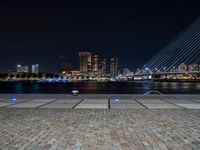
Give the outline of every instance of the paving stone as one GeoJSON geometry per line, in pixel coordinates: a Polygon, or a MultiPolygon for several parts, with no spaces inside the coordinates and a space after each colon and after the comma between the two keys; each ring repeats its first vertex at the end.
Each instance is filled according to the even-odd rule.
{"type": "Polygon", "coordinates": [[[179,104],[177,103],[176,105],[183,107],[187,109],[200,109],[200,104],[179,104]]]}
{"type": "Polygon", "coordinates": [[[181,109],[181,107],[171,104],[151,104],[143,103],[143,105],[144,105],[149,109],[181,109]]]}
{"type": "Polygon", "coordinates": [[[9,149],[17,149],[21,150],[25,149],[30,150],[34,149],[38,150],[55,149],[59,150],[74,149],[104,149],[108,150],[112,149],[125,150],[135,149],[140,150],[146,149],[159,150],[170,150],[168,149],[187,150],[192,149],[196,150],[200,149],[200,110],[172,109],[94,109],[37,109],[31,108],[27,109],[11,108],[4,108],[0,108],[0,149],[4,150],[9,149]]]}
{"type": "Polygon", "coordinates": [[[35,108],[43,105],[46,103],[20,103],[12,105],[10,105],[6,107],[20,108],[35,108]]]}

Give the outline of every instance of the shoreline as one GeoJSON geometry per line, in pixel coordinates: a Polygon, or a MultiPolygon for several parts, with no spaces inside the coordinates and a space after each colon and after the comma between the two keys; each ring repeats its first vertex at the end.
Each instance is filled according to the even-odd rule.
{"type": "Polygon", "coordinates": [[[195,83],[193,82],[199,83],[200,81],[200,79],[184,79],[186,80],[179,79],[181,80],[177,79],[153,79],[151,80],[132,80],[122,81],[124,80],[116,81],[106,81],[90,80],[73,80],[65,82],[49,82],[37,80],[0,80],[0,82],[5,82],[3,83],[8,82],[8,83],[15,82],[13,83],[20,82],[31,82],[32,84],[32,82],[36,83],[34,82],[39,83],[77,83],[81,82],[79,83],[90,82],[105,83],[125,82],[190,82],[195,83]]]}

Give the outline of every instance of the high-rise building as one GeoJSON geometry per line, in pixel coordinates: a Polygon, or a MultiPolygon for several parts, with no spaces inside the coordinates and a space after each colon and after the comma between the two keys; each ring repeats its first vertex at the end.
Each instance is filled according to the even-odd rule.
{"type": "Polygon", "coordinates": [[[29,71],[29,67],[27,66],[25,66],[17,65],[17,73],[28,73],[29,71]]]}
{"type": "Polygon", "coordinates": [[[187,70],[187,65],[183,63],[179,65],[178,68],[178,72],[186,72],[187,70]]]}
{"type": "Polygon", "coordinates": [[[91,71],[92,62],[91,61],[91,53],[89,52],[79,52],[80,64],[80,72],[83,73],[87,73],[91,71]]]}
{"type": "Polygon", "coordinates": [[[116,76],[118,73],[118,58],[116,57],[112,58],[110,60],[110,72],[111,76],[116,76]]]}
{"type": "Polygon", "coordinates": [[[199,65],[194,63],[194,64],[189,65],[188,67],[188,71],[191,72],[198,71],[199,69],[199,65]]]}
{"type": "Polygon", "coordinates": [[[99,67],[99,59],[98,55],[92,55],[92,73],[98,73],[99,67]]]}
{"type": "Polygon", "coordinates": [[[66,73],[70,71],[71,71],[71,64],[69,63],[63,63],[61,66],[61,71],[62,73],[66,73]]]}
{"type": "Polygon", "coordinates": [[[17,65],[17,71],[18,73],[21,72],[21,68],[22,66],[21,65],[17,65]]]}
{"type": "Polygon", "coordinates": [[[99,74],[104,75],[106,74],[106,69],[107,71],[106,66],[107,68],[106,63],[106,58],[100,58],[99,63],[99,74]]]}
{"type": "Polygon", "coordinates": [[[32,64],[32,73],[37,74],[39,73],[39,65],[38,64],[34,64],[33,66],[32,64]]]}
{"type": "Polygon", "coordinates": [[[88,69],[88,72],[92,72],[92,55],[91,52],[88,56],[87,62],[88,61],[87,65],[88,69]]]}

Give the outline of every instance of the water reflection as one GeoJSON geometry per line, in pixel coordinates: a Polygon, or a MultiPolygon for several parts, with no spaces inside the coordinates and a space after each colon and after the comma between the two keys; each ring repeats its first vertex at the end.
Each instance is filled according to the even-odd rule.
{"type": "Polygon", "coordinates": [[[25,91],[24,92],[25,85],[24,87],[22,82],[16,82],[13,87],[14,94],[15,93],[24,93],[25,91]]]}
{"type": "Polygon", "coordinates": [[[0,93],[58,93],[62,94],[66,93],[70,94],[72,90],[76,89],[80,91],[81,94],[116,94],[114,93],[123,94],[143,94],[151,90],[155,90],[159,91],[164,94],[176,94],[180,93],[185,94],[200,94],[200,83],[188,82],[154,82],[150,81],[124,82],[97,82],[91,81],[93,82],[82,82],[60,83],[45,83],[17,82],[0,82],[0,93]]]}

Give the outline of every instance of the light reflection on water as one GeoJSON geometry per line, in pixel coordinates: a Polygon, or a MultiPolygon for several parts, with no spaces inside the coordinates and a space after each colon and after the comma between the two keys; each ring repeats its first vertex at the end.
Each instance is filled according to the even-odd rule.
{"type": "Polygon", "coordinates": [[[40,83],[34,82],[36,83],[26,82],[0,82],[0,93],[61,93],[59,94],[66,93],[71,93],[72,90],[76,89],[80,91],[80,93],[85,94],[112,94],[116,93],[123,94],[143,94],[151,90],[156,90],[161,92],[165,94],[200,94],[200,83],[188,82],[158,82],[148,81],[126,82],[98,82],[90,81],[92,82],[87,81],[89,82],[82,82],[60,83],[40,83]]]}

